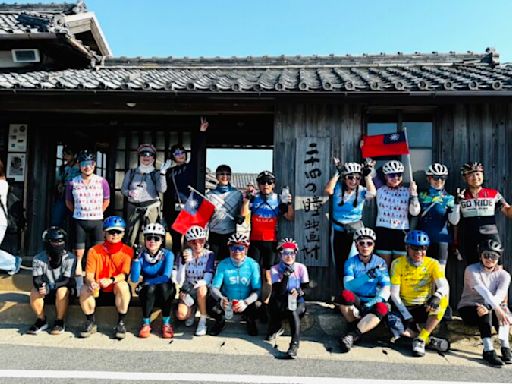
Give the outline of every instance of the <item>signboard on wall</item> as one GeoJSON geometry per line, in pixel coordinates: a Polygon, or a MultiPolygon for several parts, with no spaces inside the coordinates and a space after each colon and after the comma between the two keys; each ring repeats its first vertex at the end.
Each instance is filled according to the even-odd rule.
{"type": "Polygon", "coordinates": [[[330,138],[301,137],[296,139],[295,174],[294,202],[295,214],[294,237],[299,244],[300,250],[297,260],[308,266],[314,266],[327,267],[329,263],[329,223],[327,218],[328,212],[328,197],[324,196],[323,191],[329,179],[330,138]]]}
{"type": "Polygon", "coordinates": [[[8,147],[8,152],[26,152],[27,146],[27,124],[9,124],[8,147]]]}

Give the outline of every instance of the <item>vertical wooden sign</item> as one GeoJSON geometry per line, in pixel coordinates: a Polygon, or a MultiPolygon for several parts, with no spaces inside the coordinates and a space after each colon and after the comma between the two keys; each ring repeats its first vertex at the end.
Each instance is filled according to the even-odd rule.
{"type": "Polygon", "coordinates": [[[297,260],[309,266],[327,267],[329,262],[328,246],[329,242],[329,225],[327,217],[328,211],[328,197],[324,196],[324,188],[329,178],[330,138],[301,137],[296,139],[295,174],[294,205],[295,210],[294,231],[295,239],[299,245],[300,251],[297,260]]]}

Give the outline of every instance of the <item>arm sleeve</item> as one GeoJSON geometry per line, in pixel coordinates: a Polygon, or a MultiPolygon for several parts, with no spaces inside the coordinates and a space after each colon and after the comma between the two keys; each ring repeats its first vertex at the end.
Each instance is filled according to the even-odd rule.
{"type": "Polygon", "coordinates": [[[73,182],[71,181],[66,184],[65,195],[65,200],[72,202],[74,202],[73,193],[72,195],[73,186],[73,182]]]}
{"type": "Polygon", "coordinates": [[[455,226],[456,225],[457,225],[460,220],[460,204],[456,204],[451,208],[448,214],[448,219],[450,223],[451,224],[455,226]]]}
{"type": "Polygon", "coordinates": [[[414,216],[418,216],[420,212],[420,205],[419,201],[418,196],[412,196],[410,197],[409,206],[409,211],[410,215],[414,216]]]}
{"type": "Polygon", "coordinates": [[[172,270],[174,262],[174,254],[170,251],[169,251],[165,253],[164,265],[164,269],[161,275],[147,280],[146,282],[149,284],[153,285],[160,284],[168,282],[171,278],[172,270]]]}
{"type": "Polygon", "coordinates": [[[131,168],[125,175],[125,176],[123,180],[121,188],[121,192],[123,196],[128,197],[128,194],[130,187],[129,183],[130,181],[133,170],[131,168]]]}
{"type": "Polygon", "coordinates": [[[380,284],[381,286],[378,292],[377,298],[378,297],[383,301],[388,301],[390,297],[390,289],[391,285],[389,275],[386,267],[384,264],[384,268],[380,270],[381,275],[380,276],[380,284]]]}
{"type": "Polygon", "coordinates": [[[259,291],[254,291],[243,301],[245,301],[247,305],[251,305],[253,303],[257,300],[259,295],[258,292],[259,291]]]}
{"type": "Polygon", "coordinates": [[[44,281],[45,281],[42,275],[38,275],[33,277],[33,284],[34,288],[39,289],[41,288],[44,281]]]}
{"type": "Polygon", "coordinates": [[[364,274],[360,274],[357,278],[346,276],[344,278],[344,282],[345,288],[351,291],[356,291],[363,285],[370,280],[369,276],[365,273],[364,274]]]}
{"type": "Polygon", "coordinates": [[[212,284],[212,291],[214,287],[215,288],[220,289],[222,285],[223,282],[224,274],[221,268],[217,268],[217,270],[213,279],[212,284]]]}
{"type": "Polygon", "coordinates": [[[65,260],[65,263],[63,271],[63,276],[68,278],[72,277],[74,268],[75,266],[76,259],[74,257],[70,257],[65,260]]]}
{"type": "Polygon", "coordinates": [[[179,257],[177,267],[178,265],[178,268],[176,278],[176,283],[181,286],[183,285],[185,281],[186,269],[186,264],[182,264],[181,259],[181,257],[179,257]]]}
{"type": "Polygon", "coordinates": [[[140,279],[141,265],[142,261],[139,259],[135,259],[137,260],[133,260],[132,263],[130,275],[130,280],[134,283],[138,283],[139,279],[140,279]]]}
{"type": "Polygon", "coordinates": [[[435,279],[435,282],[437,290],[436,289],[435,295],[439,297],[443,297],[448,296],[449,292],[449,286],[448,282],[446,278],[438,278],[440,279],[435,279]]]}
{"type": "Polygon", "coordinates": [[[393,302],[402,315],[404,319],[404,320],[408,320],[413,317],[412,316],[403,303],[400,297],[400,285],[396,285],[392,284],[390,288],[390,297],[393,302]]]}
{"type": "Polygon", "coordinates": [[[204,150],[204,149],[206,145],[206,131],[198,131],[194,139],[191,144],[191,148],[192,150],[189,163],[194,173],[197,169],[197,167],[198,153],[199,153],[204,150]]]}
{"type": "Polygon", "coordinates": [[[156,183],[156,188],[157,192],[161,193],[165,193],[167,189],[167,183],[166,174],[163,174],[157,171],[155,171],[157,176],[156,183]]]}
{"type": "Polygon", "coordinates": [[[213,298],[217,300],[221,300],[224,297],[221,292],[219,288],[212,287],[211,290],[211,294],[213,298]]]}
{"type": "Polygon", "coordinates": [[[510,275],[507,273],[502,275],[503,276],[500,280],[496,294],[493,295],[485,285],[477,280],[476,280],[473,275],[473,279],[476,283],[474,287],[477,292],[482,296],[486,303],[492,306],[493,309],[498,308],[503,301],[506,297],[508,293],[508,289],[510,284],[510,275]]]}
{"type": "Polygon", "coordinates": [[[55,289],[58,289],[62,287],[68,286],[70,282],[71,278],[69,277],[61,277],[60,279],[55,282],[55,289]]]}
{"type": "Polygon", "coordinates": [[[110,200],[110,188],[108,183],[106,179],[103,178],[102,182],[103,196],[103,200],[110,200]]]}

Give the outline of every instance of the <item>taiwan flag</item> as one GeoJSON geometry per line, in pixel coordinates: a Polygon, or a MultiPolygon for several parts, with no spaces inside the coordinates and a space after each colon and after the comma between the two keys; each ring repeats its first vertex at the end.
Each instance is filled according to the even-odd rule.
{"type": "Polygon", "coordinates": [[[377,135],[367,136],[363,136],[361,143],[362,158],[385,156],[389,156],[409,154],[408,144],[405,136],[405,132],[397,132],[397,133],[377,135]]]}
{"type": "Polygon", "coordinates": [[[215,209],[214,205],[210,201],[195,193],[191,192],[183,208],[172,225],[172,229],[184,235],[189,228],[195,224],[204,228],[210,219],[215,209]]]}

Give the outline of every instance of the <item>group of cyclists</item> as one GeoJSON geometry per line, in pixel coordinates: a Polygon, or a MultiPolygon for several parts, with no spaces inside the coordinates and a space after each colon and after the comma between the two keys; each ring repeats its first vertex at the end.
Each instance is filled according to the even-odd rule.
{"type": "MultiPolygon", "coordinates": [[[[256,177],[257,188],[249,187],[243,192],[231,186],[231,168],[225,164],[216,168],[217,185],[205,195],[216,206],[207,228],[192,225],[183,236],[170,228],[183,207],[196,169],[194,153],[189,162],[183,146],[173,145],[169,158],[159,169],[155,169],[156,149],[149,143],[138,147],[139,165],[125,174],[121,191],[128,201],[128,221],[118,216],[102,217],[110,198],[109,186],[105,179],[95,174],[96,159],[94,153],[84,150],[67,162],[63,179],[62,198],[73,219],[75,236],[73,244],[57,219],[43,234],[44,250],[33,259],[33,287],[29,300],[37,318],[29,333],[36,334],[48,328],[44,308],[44,302],[55,301],[56,319],[49,333],[60,334],[65,330],[64,318],[70,297],[77,295],[86,319],[79,335],[85,338],[97,331],[95,308],[101,305],[115,306],[119,318],[113,336],[122,340],[126,334],[125,320],[132,294],[128,281],[133,283],[142,307],[142,318],[138,336],[145,339],[151,335],[151,313],[160,306],[162,317],[161,337],[174,338],[173,318],[192,327],[199,312],[195,336],[218,335],[233,316],[245,321],[249,335],[257,336],[257,320],[267,323],[266,339],[274,340],[283,333],[283,319],[290,323],[291,340],[286,356],[296,358],[300,342],[300,321],[306,312],[305,298],[309,285],[308,267],[296,261],[300,246],[291,238],[277,239],[277,224],[280,217],[293,221],[294,213],[291,194],[283,196],[274,192],[276,178],[270,171],[263,171],[256,177]],[[251,226],[249,236],[236,230],[249,214],[251,226]],[[173,240],[171,250],[165,247],[168,232],[173,240]],[[92,246],[83,262],[88,238],[92,246]],[[207,316],[215,320],[208,328],[207,316]]],[[[483,359],[493,366],[512,363],[508,337],[511,318],[507,305],[510,276],[498,262],[503,253],[495,221],[495,210],[499,209],[508,217],[512,217],[512,209],[497,191],[483,187],[483,164],[467,162],[461,170],[467,188],[453,196],[444,189],[448,173],[447,166],[434,162],[426,171],[429,189],[419,193],[414,180],[408,188],[403,185],[404,165],[398,160],[387,161],[381,168],[383,179],[379,183],[374,161],[368,159],[363,163],[342,163],[335,158],[335,173],[324,188],[330,199],[336,274],[342,287],[338,307],[348,326],[340,339],[341,350],[347,352],[368,332],[385,319],[394,340],[411,340],[413,356],[423,356],[427,346],[442,352],[450,349],[448,340],[431,335],[448,311],[449,284],[445,276],[445,268],[449,254],[453,253],[453,226],[463,226],[462,246],[467,263],[464,290],[458,309],[464,321],[479,327],[484,346],[483,359]],[[365,226],[362,219],[365,203],[375,198],[377,209],[375,230],[365,226]],[[501,345],[500,359],[496,356],[491,338],[493,325],[497,329],[501,345]],[[416,228],[411,228],[410,217],[418,217],[416,228]]],[[[202,119],[196,140],[204,142],[208,121],[202,119]]]]}

